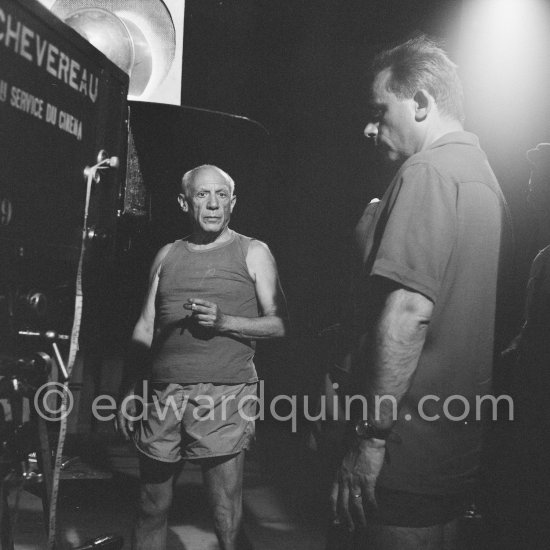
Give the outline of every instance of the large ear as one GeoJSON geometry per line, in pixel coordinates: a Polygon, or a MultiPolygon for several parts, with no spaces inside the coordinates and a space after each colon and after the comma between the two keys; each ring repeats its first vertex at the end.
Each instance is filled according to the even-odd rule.
{"type": "Polygon", "coordinates": [[[415,120],[419,122],[425,120],[432,108],[434,103],[434,98],[426,90],[422,89],[416,92],[413,98],[415,105],[415,120]]]}
{"type": "Polygon", "coordinates": [[[189,210],[189,206],[186,198],[184,194],[180,193],[177,198],[179,204],[182,210],[182,211],[187,213],[189,210]]]}
{"type": "Polygon", "coordinates": [[[232,212],[236,202],[237,198],[235,194],[233,194],[231,198],[230,207],[230,212],[232,212]]]}

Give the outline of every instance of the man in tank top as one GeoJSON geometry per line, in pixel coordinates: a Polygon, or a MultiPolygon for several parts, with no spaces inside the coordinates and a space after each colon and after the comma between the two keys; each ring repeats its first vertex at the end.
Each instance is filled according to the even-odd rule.
{"type": "Polygon", "coordinates": [[[125,400],[118,414],[118,424],[124,436],[133,439],[139,452],[141,483],[140,508],[134,530],[133,548],[142,550],[166,548],[167,515],[171,504],[173,478],[181,460],[197,460],[201,465],[205,487],[212,507],[215,529],[222,549],[235,550],[242,513],[242,487],[244,452],[249,446],[254,434],[257,377],[253,361],[255,340],[282,337],[286,331],[286,304],[279,282],[275,260],[265,244],[232,231],[229,227],[230,216],[235,205],[234,182],[228,174],[215,166],[202,165],[184,174],[178,199],[181,209],[191,218],[193,230],[190,236],[162,247],[154,260],[150,273],[150,283],[141,314],[134,329],[132,341],[135,357],[149,355],[148,398],[137,422],[131,421],[135,415],[135,401],[125,400]]]}

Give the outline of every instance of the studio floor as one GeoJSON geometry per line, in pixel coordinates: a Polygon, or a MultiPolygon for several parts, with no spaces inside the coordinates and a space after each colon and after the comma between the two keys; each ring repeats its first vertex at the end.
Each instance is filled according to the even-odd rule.
{"type": "MultiPolygon", "coordinates": [[[[323,476],[316,457],[304,450],[301,439],[282,425],[258,425],[257,445],[247,456],[244,480],[244,528],[247,550],[340,550],[336,545],[327,545],[326,536],[328,520],[327,497],[327,480],[323,476]]],[[[58,512],[59,550],[74,549],[99,536],[112,534],[124,537],[124,550],[130,550],[130,534],[138,492],[138,462],[133,448],[110,433],[104,432],[78,438],[66,448],[73,453],[61,480],[58,512]]],[[[537,488],[528,488],[525,481],[530,469],[517,470],[502,446],[490,477],[491,491],[488,499],[493,523],[463,518],[461,550],[541,550],[550,548],[550,505],[545,496],[550,492],[540,482],[537,488]]],[[[219,550],[202,487],[200,468],[187,463],[177,481],[174,501],[169,519],[168,550],[219,550]]],[[[46,548],[45,521],[37,485],[9,492],[9,503],[16,550],[32,550],[46,548]]],[[[506,439],[507,433],[496,438],[506,439]]]]}
{"type": "MultiPolygon", "coordinates": [[[[110,534],[121,535],[124,539],[124,550],[130,549],[130,534],[138,492],[138,462],[133,448],[109,434],[93,435],[86,442],[68,446],[80,450],[79,456],[72,459],[64,471],[60,487],[58,511],[58,527],[61,550],[75,548],[96,537],[110,534]]],[[[244,480],[244,529],[251,548],[258,549],[315,550],[325,548],[326,507],[320,504],[321,495],[315,485],[298,474],[302,467],[296,465],[297,455],[290,453],[275,459],[272,447],[275,442],[270,436],[265,445],[259,445],[247,456],[244,480]]],[[[213,530],[203,489],[200,467],[187,463],[177,480],[172,509],[169,520],[168,550],[218,550],[218,544],[213,530]]],[[[38,489],[32,486],[20,491],[13,490],[9,499],[14,530],[15,548],[19,550],[34,550],[46,547],[45,523],[38,489]]],[[[287,441],[290,450],[295,447],[291,441],[287,441]]]]}

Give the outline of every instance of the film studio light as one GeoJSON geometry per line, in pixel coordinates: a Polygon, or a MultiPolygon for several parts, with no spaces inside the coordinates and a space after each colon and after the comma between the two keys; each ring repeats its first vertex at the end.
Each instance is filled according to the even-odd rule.
{"type": "MultiPolygon", "coordinates": [[[[127,27],[120,18],[108,11],[100,8],[86,8],[77,10],[64,20],[67,24],[78,32],[126,73],[132,75],[135,61],[135,52],[134,43],[127,27]]],[[[131,90],[134,95],[136,90],[131,90]]]]}
{"type": "Polygon", "coordinates": [[[74,29],[130,76],[128,99],[133,100],[181,105],[181,74],[183,39],[184,0],[39,0],[58,17],[74,29]]]}

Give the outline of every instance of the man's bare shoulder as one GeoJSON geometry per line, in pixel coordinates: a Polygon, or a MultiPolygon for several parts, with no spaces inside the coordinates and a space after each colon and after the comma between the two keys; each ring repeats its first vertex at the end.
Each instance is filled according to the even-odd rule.
{"type": "Polygon", "coordinates": [[[249,252],[269,252],[269,247],[266,243],[255,238],[250,238],[249,247],[249,252]]]}
{"type": "Polygon", "coordinates": [[[256,239],[251,239],[248,248],[247,257],[247,261],[259,262],[266,261],[273,262],[273,257],[268,245],[264,242],[256,239]]]}
{"type": "Polygon", "coordinates": [[[172,248],[175,243],[169,243],[160,248],[155,256],[151,268],[151,273],[155,273],[158,271],[167,255],[172,248]]]}
{"type": "Polygon", "coordinates": [[[257,276],[261,275],[263,280],[267,274],[276,274],[277,268],[275,260],[267,244],[256,239],[252,239],[249,244],[246,258],[246,262],[250,275],[254,281],[258,282],[257,276]]]}

